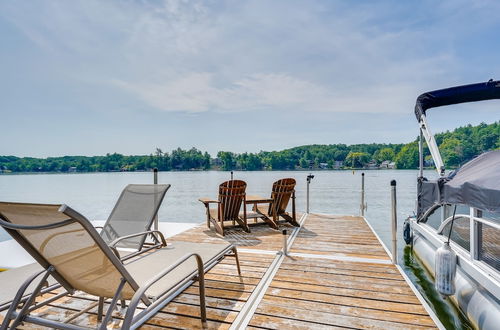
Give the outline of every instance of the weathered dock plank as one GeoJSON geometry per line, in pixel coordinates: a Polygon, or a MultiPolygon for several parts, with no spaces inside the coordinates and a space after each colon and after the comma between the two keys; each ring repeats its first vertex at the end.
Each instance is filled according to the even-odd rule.
{"type": "Polygon", "coordinates": [[[250,327],[314,329],[319,328],[388,328],[412,329],[435,328],[434,322],[394,265],[381,263],[361,262],[358,258],[386,261],[390,258],[363,218],[320,215],[309,215],[293,243],[290,256],[284,258],[249,323],[250,327]],[[353,260],[332,260],[333,257],[340,257],[353,260]],[[357,233],[350,242],[349,233],[357,233]],[[310,254],[304,257],[303,253],[310,254]]]}
{"type": "MultiPolygon", "coordinates": [[[[201,224],[171,238],[170,240],[178,241],[201,242],[216,242],[222,239],[233,244],[235,246],[247,249],[255,249],[271,251],[279,251],[282,247],[282,235],[281,231],[272,229],[265,223],[260,222],[258,223],[248,223],[251,229],[250,233],[245,232],[238,227],[231,226],[226,228],[224,237],[217,235],[213,229],[209,229],[205,224],[201,224]]],[[[282,229],[291,229],[296,228],[285,222],[280,223],[282,229]]]]}
{"type": "Polygon", "coordinates": [[[299,232],[290,252],[302,253],[332,255],[348,257],[371,258],[389,260],[387,253],[363,218],[352,216],[315,215],[311,214],[308,217],[303,227],[299,232]]]}
{"type": "MultiPolygon", "coordinates": [[[[245,320],[242,324],[249,329],[332,329],[341,328],[416,329],[435,328],[434,322],[394,265],[390,265],[387,253],[363,218],[350,216],[334,216],[309,214],[300,229],[283,223],[282,227],[294,234],[289,256],[282,256],[283,234],[263,224],[251,225],[251,233],[244,232],[237,228],[229,228],[223,238],[217,235],[203,224],[168,239],[167,241],[218,242],[225,240],[239,247],[239,255],[242,274],[238,276],[234,258],[224,258],[205,275],[207,315],[208,323],[202,326],[200,319],[198,285],[197,281],[186,289],[154,317],[144,324],[143,329],[202,329],[228,329],[245,320]]],[[[97,302],[95,297],[82,294],[75,297],[60,299],[41,309],[40,314],[55,320],[62,320],[97,302]]],[[[97,306],[73,320],[71,324],[97,327],[97,306]]],[[[114,321],[108,328],[119,328],[124,316],[117,310],[113,315],[114,321]]],[[[40,327],[25,325],[27,329],[40,327]]]]}

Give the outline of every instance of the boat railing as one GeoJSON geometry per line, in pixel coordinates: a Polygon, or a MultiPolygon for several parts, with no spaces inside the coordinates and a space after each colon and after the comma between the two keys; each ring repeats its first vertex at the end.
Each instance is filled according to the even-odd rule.
{"type": "MultiPolygon", "coordinates": [[[[451,241],[466,254],[469,256],[470,260],[479,266],[484,270],[500,279],[500,215],[492,214],[487,215],[481,210],[471,207],[468,214],[463,212],[449,216],[442,221],[436,233],[446,237],[451,234],[451,241]],[[491,215],[491,218],[487,217],[491,215]]],[[[445,208],[452,209],[453,205],[447,205],[445,208]]],[[[445,209],[443,216],[448,213],[445,209]]]]}

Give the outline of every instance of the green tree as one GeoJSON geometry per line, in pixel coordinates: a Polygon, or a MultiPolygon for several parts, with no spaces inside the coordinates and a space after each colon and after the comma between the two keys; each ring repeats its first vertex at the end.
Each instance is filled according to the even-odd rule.
{"type": "Polygon", "coordinates": [[[236,164],[235,161],[235,156],[232,152],[220,151],[219,151],[217,155],[217,156],[222,162],[222,169],[228,171],[228,170],[232,170],[234,169],[236,164]]]}
{"type": "Polygon", "coordinates": [[[304,158],[300,158],[299,164],[300,168],[305,169],[309,167],[309,162],[308,160],[304,158]]]}
{"type": "Polygon", "coordinates": [[[345,160],[347,164],[354,168],[358,168],[362,167],[369,162],[370,158],[370,154],[363,152],[354,152],[350,151],[345,160]]]}
{"type": "Polygon", "coordinates": [[[374,154],[373,158],[379,163],[383,162],[384,161],[393,161],[395,157],[395,153],[393,149],[391,148],[384,148],[377,150],[374,154]]]}
{"type": "Polygon", "coordinates": [[[463,158],[462,147],[461,142],[456,138],[449,137],[451,138],[446,138],[443,142],[439,147],[443,160],[444,164],[447,166],[457,166],[461,163],[463,158]]]}
{"type": "Polygon", "coordinates": [[[419,152],[418,144],[416,141],[403,146],[402,148],[398,154],[397,154],[395,159],[396,167],[400,169],[410,169],[417,168],[418,164],[419,152]]]}

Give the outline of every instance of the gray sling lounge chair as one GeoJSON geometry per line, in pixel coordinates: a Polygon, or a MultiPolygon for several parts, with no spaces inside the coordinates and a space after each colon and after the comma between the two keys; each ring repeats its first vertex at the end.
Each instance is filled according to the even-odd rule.
{"type": "MultiPolygon", "coordinates": [[[[171,186],[168,184],[129,184],[123,190],[106,222],[105,223],[100,234],[104,240],[108,244],[121,237],[150,230],[156,215],[167,191],[171,186]]],[[[143,248],[147,235],[142,235],[120,241],[119,247],[140,250],[143,248]]],[[[158,244],[160,242],[154,241],[158,244]]]]}
{"type": "MultiPolygon", "coordinates": [[[[104,225],[105,226],[95,228],[101,228],[100,234],[104,241],[108,244],[112,243],[117,238],[133,234],[149,231],[157,214],[166,193],[171,186],[168,184],[129,184],[122,191],[112,211],[104,225]]],[[[142,250],[146,244],[147,246],[146,250],[160,247],[162,243],[153,235],[144,234],[120,241],[118,248],[129,248],[128,252],[121,251],[122,254],[126,253],[133,257],[132,252],[142,250]],[[153,239],[153,243],[144,243],[148,235],[153,239]]],[[[0,280],[12,283],[20,284],[31,274],[42,271],[44,269],[37,263],[24,266],[17,269],[11,269],[4,273],[0,273],[0,280]]],[[[7,309],[17,290],[13,288],[10,287],[1,289],[0,296],[0,311],[7,309]]],[[[57,286],[57,282],[49,278],[48,287],[43,289],[43,291],[48,291],[52,290],[57,286]]],[[[26,295],[29,295],[35,288],[33,285],[26,290],[26,295]]],[[[122,259],[126,256],[122,255],[122,259]]]]}
{"type": "Polygon", "coordinates": [[[143,235],[145,233],[133,234],[117,239],[108,246],[88,220],[76,211],[65,205],[10,203],[0,202],[0,225],[45,269],[41,272],[33,275],[21,286],[8,310],[0,329],[15,328],[22,322],[63,329],[81,329],[78,326],[42,318],[31,313],[62,297],[73,294],[78,290],[98,297],[98,320],[101,321],[99,328],[105,330],[119,299],[124,307],[125,299],[130,301],[122,325],[123,329],[136,329],[158,312],[179,293],[196,279],[199,283],[201,321],[206,322],[206,314],[204,290],[204,273],[225,256],[235,256],[238,269],[239,265],[236,248],[229,244],[219,244],[176,242],[167,246],[163,235],[157,231],[150,231],[162,243],[163,247],[125,261],[121,260],[116,247],[121,240],[143,235]],[[32,305],[49,275],[62,285],[65,291],[32,305]],[[37,283],[32,294],[20,304],[26,287],[37,283]],[[104,300],[111,298],[107,312],[102,320],[104,300]],[[136,310],[140,303],[146,306],[141,310],[136,310]]]}

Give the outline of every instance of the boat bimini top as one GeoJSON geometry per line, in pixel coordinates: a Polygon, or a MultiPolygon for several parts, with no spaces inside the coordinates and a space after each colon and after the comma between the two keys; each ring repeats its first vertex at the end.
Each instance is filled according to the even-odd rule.
{"type": "Polygon", "coordinates": [[[436,141],[428,126],[426,118],[426,111],[431,108],[455,104],[495,99],[500,99],[500,81],[490,80],[486,82],[443,89],[424,93],[417,98],[415,109],[415,114],[420,126],[419,157],[419,169],[417,212],[417,219],[421,220],[428,209],[437,204],[465,204],[480,209],[496,212],[500,212],[500,150],[485,153],[467,163],[447,176],[445,174],[445,165],[442,160],[436,141]],[[423,151],[423,138],[424,137],[439,175],[439,179],[435,181],[429,181],[423,177],[424,158],[423,151]]]}

